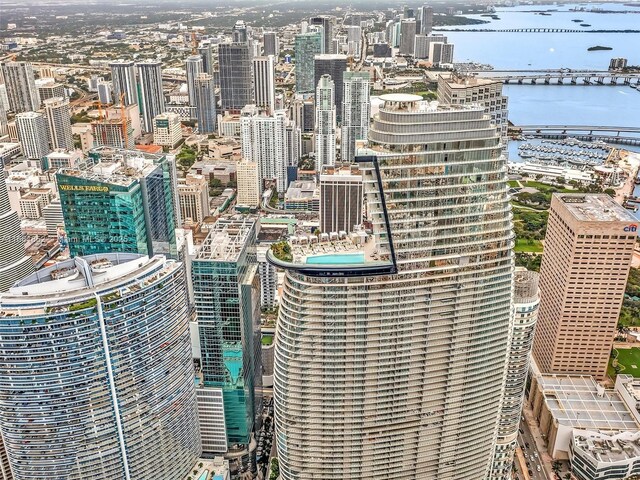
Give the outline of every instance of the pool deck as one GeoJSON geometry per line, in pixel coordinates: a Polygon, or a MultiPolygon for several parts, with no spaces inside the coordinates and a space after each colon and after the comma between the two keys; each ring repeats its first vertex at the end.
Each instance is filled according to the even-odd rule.
{"type": "MultiPolygon", "coordinates": [[[[364,256],[364,263],[359,256],[354,255],[355,259],[354,264],[358,264],[388,260],[389,255],[384,253],[378,252],[377,246],[373,236],[369,236],[366,242],[361,244],[354,243],[350,238],[325,242],[314,243],[307,245],[299,245],[295,244],[291,245],[294,263],[307,264],[310,257],[336,255],[345,256],[351,254],[362,253],[364,256]]],[[[328,265],[333,265],[344,264],[343,262],[327,262],[328,265]]],[[[322,263],[317,263],[313,262],[314,266],[322,263]]]]}

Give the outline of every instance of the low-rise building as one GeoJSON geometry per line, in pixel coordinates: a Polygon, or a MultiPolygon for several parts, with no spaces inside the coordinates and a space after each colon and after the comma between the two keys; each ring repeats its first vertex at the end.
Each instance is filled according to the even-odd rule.
{"type": "Polygon", "coordinates": [[[165,146],[171,148],[175,148],[182,139],[182,132],[179,114],[167,112],[156,116],[153,123],[153,133],[154,143],[161,146],[165,146]]]}
{"type": "Polygon", "coordinates": [[[290,210],[302,210],[318,212],[320,208],[320,195],[318,190],[315,181],[308,180],[310,181],[297,181],[291,182],[285,194],[285,209],[290,210]]]}
{"type": "Polygon", "coordinates": [[[570,447],[570,458],[573,475],[580,480],[596,480],[629,478],[634,475],[640,475],[640,431],[609,434],[591,431],[583,431],[575,430],[572,435],[570,447]]]}

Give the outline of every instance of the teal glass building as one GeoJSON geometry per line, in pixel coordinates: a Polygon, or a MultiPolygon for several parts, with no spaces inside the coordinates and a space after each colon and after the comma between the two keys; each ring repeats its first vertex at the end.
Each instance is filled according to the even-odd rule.
{"type": "Polygon", "coordinates": [[[112,252],[135,253],[148,255],[163,254],[173,258],[177,257],[176,235],[177,213],[175,205],[175,166],[165,155],[148,154],[141,152],[100,147],[91,151],[89,164],[83,169],[63,169],[56,175],[66,232],[72,257],[112,252]]]}
{"type": "Polygon", "coordinates": [[[296,35],[294,49],[296,67],[295,71],[296,75],[296,93],[314,93],[316,86],[314,76],[315,55],[323,53],[323,37],[322,33],[317,31],[296,35]]]}
{"type": "Polygon", "coordinates": [[[259,410],[261,377],[260,324],[260,291],[255,254],[256,222],[251,219],[220,219],[216,223],[193,262],[191,269],[201,351],[201,370],[205,387],[222,388],[227,439],[230,449],[237,445],[248,445],[259,410]]]}

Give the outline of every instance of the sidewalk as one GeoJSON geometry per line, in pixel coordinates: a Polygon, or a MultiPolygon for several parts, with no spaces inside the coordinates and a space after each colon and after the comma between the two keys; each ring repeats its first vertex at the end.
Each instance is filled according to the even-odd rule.
{"type": "Polygon", "coordinates": [[[550,480],[555,476],[552,471],[552,464],[553,460],[547,450],[547,442],[543,439],[534,416],[530,405],[527,399],[525,398],[523,409],[523,417],[527,424],[536,444],[536,450],[538,451],[545,475],[550,480]]]}

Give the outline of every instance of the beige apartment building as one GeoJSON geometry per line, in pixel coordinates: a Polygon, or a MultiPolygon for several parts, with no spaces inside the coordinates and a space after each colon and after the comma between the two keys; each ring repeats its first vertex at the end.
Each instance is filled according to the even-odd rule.
{"type": "Polygon", "coordinates": [[[606,194],[554,194],[552,198],[540,276],[540,288],[541,300],[533,353],[541,373],[575,374],[592,375],[598,379],[604,379],[621,306],[637,233],[637,219],[606,194]]]}

